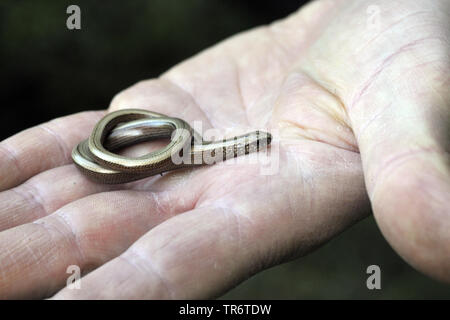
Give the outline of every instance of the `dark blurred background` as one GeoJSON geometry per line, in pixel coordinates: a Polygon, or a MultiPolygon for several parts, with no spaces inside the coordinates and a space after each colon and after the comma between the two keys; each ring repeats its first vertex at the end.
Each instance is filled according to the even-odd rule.
{"type": "MultiPolygon", "coordinates": [[[[107,107],[113,95],[140,80],[155,77],[177,63],[233,34],[283,17],[296,10],[306,1],[280,0],[253,1],[223,0],[180,0],[90,1],[0,0],[0,70],[1,116],[0,140],[26,128],[53,118],[88,109],[103,109],[107,107]],[[81,30],[71,31],[66,28],[66,9],[71,3],[81,7],[81,30]]],[[[257,275],[226,294],[224,298],[312,299],[316,298],[369,299],[450,298],[450,288],[426,277],[415,271],[400,259],[384,240],[372,218],[368,218],[307,257],[276,267],[257,275]],[[382,273],[382,289],[371,291],[366,288],[366,267],[372,264],[380,265],[382,273]]]]}

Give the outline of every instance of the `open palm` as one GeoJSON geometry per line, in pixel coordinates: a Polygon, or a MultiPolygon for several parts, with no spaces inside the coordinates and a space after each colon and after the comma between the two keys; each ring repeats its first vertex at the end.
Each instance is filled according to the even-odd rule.
{"type": "MultiPolygon", "coordinates": [[[[368,214],[370,203],[384,235],[406,260],[424,272],[444,280],[450,281],[450,196],[447,146],[449,86],[449,28],[445,24],[449,11],[449,3],[444,0],[425,5],[420,1],[380,1],[374,6],[365,1],[315,1],[286,19],[232,38],[175,67],[157,79],[141,82],[113,98],[109,111],[125,108],[142,108],[181,118],[191,123],[201,121],[204,129],[215,128],[223,132],[231,128],[267,128],[274,133],[271,168],[265,175],[257,154],[248,155],[239,162],[182,170],[124,185],[108,186],[91,183],[71,164],[70,151],[77,143],[86,137],[105,112],[86,112],[69,116],[29,129],[1,142],[0,199],[0,297],[49,297],[58,292],[56,298],[205,298],[217,296],[260,270],[308,252],[368,214]],[[79,290],[66,289],[67,267],[80,266],[83,276],[79,290]]],[[[145,143],[136,151],[149,150],[145,143]]]]}

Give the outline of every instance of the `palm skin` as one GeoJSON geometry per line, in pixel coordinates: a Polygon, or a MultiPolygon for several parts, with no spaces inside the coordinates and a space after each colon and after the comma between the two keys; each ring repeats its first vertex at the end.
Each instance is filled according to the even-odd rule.
{"type": "MultiPolygon", "coordinates": [[[[278,168],[269,175],[260,174],[261,164],[245,162],[230,165],[222,164],[174,172],[121,186],[106,186],[94,184],[81,175],[70,162],[70,149],[87,136],[102,112],[82,113],[59,119],[13,136],[0,144],[0,151],[6,160],[0,164],[0,286],[0,297],[49,297],[61,290],[54,298],[207,298],[217,296],[258,271],[308,252],[365,216],[370,204],[381,229],[394,248],[411,264],[426,273],[445,281],[450,281],[449,182],[447,138],[449,89],[448,29],[446,22],[450,7],[445,0],[429,3],[406,1],[379,1],[373,6],[373,1],[315,1],[286,19],[232,38],[175,67],[157,79],[141,82],[113,98],[109,111],[125,108],[143,108],[182,118],[189,122],[201,120],[204,127],[224,130],[234,127],[268,128],[276,134],[272,151],[279,155],[278,168]],[[84,274],[79,291],[65,288],[68,265],[79,265],[84,274]],[[380,24],[371,24],[371,6],[379,10],[380,24]]],[[[149,149],[143,144],[138,152],[149,149]]]]}

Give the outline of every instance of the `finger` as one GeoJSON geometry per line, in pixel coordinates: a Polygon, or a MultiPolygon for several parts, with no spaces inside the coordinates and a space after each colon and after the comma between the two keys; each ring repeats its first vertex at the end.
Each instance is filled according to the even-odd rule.
{"type": "Polygon", "coordinates": [[[33,221],[46,216],[69,203],[92,194],[120,188],[120,186],[108,185],[104,185],[92,182],[79,172],[77,168],[73,165],[67,165],[45,171],[33,177],[24,183],[14,188],[0,192],[0,231],[33,221]]]}
{"type": "Polygon", "coordinates": [[[448,49],[447,15],[449,3],[435,2],[424,11],[422,2],[404,1],[400,5],[387,1],[377,8],[380,15],[373,18],[379,20],[373,25],[366,14],[354,15],[358,11],[364,13],[369,12],[366,1],[355,2],[353,10],[343,10],[341,19],[331,20],[328,28],[300,66],[320,83],[341,98],[357,141],[363,163],[366,186],[370,196],[375,217],[384,235],[397,252],[415,267],[432,276],[450,281],[450,181],[448,153],[450,148],[448,142],[450,87],[448,49]],[[349,32],[348,25],[358,26],[352,30],[352,35],[344,46],[338,36],[349,32]],[[348,20],[348,24],[341,24],[342,19],[348,20]]]}
{"type": "MultiPolygon", "coordinates": [[[[291,162],[282,179],[262,176],[246,167],[227,170],[227,174],[237,178],[235,183],[224,185],[218,190],[209,184],[206,193],[199,198],[195,209],[172,218],[155,227],[119,256],[81,279],[81,290],[64,289],[56,295],[54,299],[153,299],[157,298],[192,299],[216,297],[257,271],[300,254],[304,254],[361,217],[361,212],[354,209],[364,201],[363,182],[358,169],[358,155],[354,154],[354,159],[342,175],[327,171],[311,175],[315,178],[302,180],[299,170],[290,170],[298,165],[291,162]],[[341,182],[342,188],[335,190],[322,189],[329,201],[314,201],[317,184],[327,179],[341,182]],[[350,177],[360,183],[347,183],[350,177]],[[258,179],[249,186],[246,181],[258,179]]],[[[303,173],[311,168],[312,163],[305,160],[303,173]]],[[[224,181],[219,173],[218,180],[224,181]]],[[[338,159],[336,164],[340,167],[338,159]]]]}
{"type": "Polygon", "coordinates": [[[71,163],[71,152],[73,147],[82,140],[88,137],[91,130],[99,119],[104,115],[104,111],[92,111],[90,112],[84,112],[56,119],[21,132],[1,142],[0,143],[0,157],[2,160],[0,163],[0,191],[16,186],[31,177],[43,171],[66,164],[71,163]]]}
{"type": "Polygon", "coordinates": [[[66,284],[68,266],[74,265],[79,266],[83,273],[92,269],[117,256],[143,234],[155,225],[179,212],[187,209],[193,201],[175,192],[163,192],[159,193],[132,191],[115,191],[92,195],[71,203],[48,216],[31,223],[0,232],[0,298],[41,298],[49,296],[66,284]]]}
{"type": "MultiPolygon", "coordinates": [[[[192,170],[180,170],[176,172],[164,174],[164,177],[159,176],[146,178],[132,183],[117,185],[100,184],[92,181],[85,176],[73,165],[66,165],[48,170],[38,174],[19,186],[2,192],[0,192],[0,231],[5,230],[26,223],[30,222],[48,215],[67,204],[71,202],[96,193],[114,190],[123,190],[127,189],[142,190],[157,192],[159,191],[170,190],[180,184],[180,181],[190,181],[185,177],[191,175],[192,170]]],[[[141,143],[138,147],[147,151],[157,148],[158,143],[153,142],[150,144],[141,143]]],[[[139,153],[134,154],[135,150],[129,149],[122,152],[127,156],[139,156],[139,153]]]]}
{"type": "Polygon", "coordinates": [[[433,36],[404,46],[382,63],[380,68],[353,97],[349,103],[349,113],[357,139],[365,171],[365,177],[375,216],[383,233],[399,254],[415,267],[430,275],[450,282],[450,186],[448,128],[450,128],[450,101],[448,56],[441,49],[442,42],[433,36]]]}
{"type": "MultiPolygon", "coordinates": [[[[373,120],[358,119],[354,111],[355,123],[359,123],[356,132],[365,169],[365,177],[375,216],[384,234],[401,255],[414,266],[431,275],[450,282],[450,190],[449,157],[444,144],[438,137],[439,132],[450,125],[442,119],[449,118],[448,114],[439,120],[437,114],[424,116],[423,110],[429,110],[432,105],[436,106],[437,101],[419,99],[400,94],[394,100],[392,105],[384,107],[371,100],[369,107],[375,110],[367,116],[373,120]],[[377,110],[382,114],[376,115],[377,110]]],[[[357,107],[369,108],[368,104],[362,104],[357,107]]]]}

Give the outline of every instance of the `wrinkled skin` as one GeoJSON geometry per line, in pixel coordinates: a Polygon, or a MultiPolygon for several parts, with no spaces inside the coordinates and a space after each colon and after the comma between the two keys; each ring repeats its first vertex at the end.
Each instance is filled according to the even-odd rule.
{"type": "MultiPolygon", "coordinates": [[[[201,120],[204,128],[265,127],[277,133],[273,148],[279,155],[279,168],[273,175],[261,175],[259,164],[217,165],[174,172],[121,186],[105,186],[90,182],[71,164],[70,151],[80,140],[85,139],[104,112],[85,112],[61,118],[17,134],[0,143],[0,231],[0,298],[119,298],[210,298],[218,296],[260,270],[305,254],[369,214],[371,206],[377,222],[387,240],[404,259],[419,270],[440,280],[450,282],[450,193],[448,151],[450,84],[449,38],[450,4],[449,0],[433,1],[390,0],[368,1],[314,1],[284,20],[233,37],[173,68],[159,78],[138,83],[115,96],[108,111],[131,107],[147,109],[192,121],[201,120]],[[84,275],[80,290],[65,289],[68,265],[79,265],[84,275]]],[[[136,152],[149,149],[144,144],[136,152]]]]}

